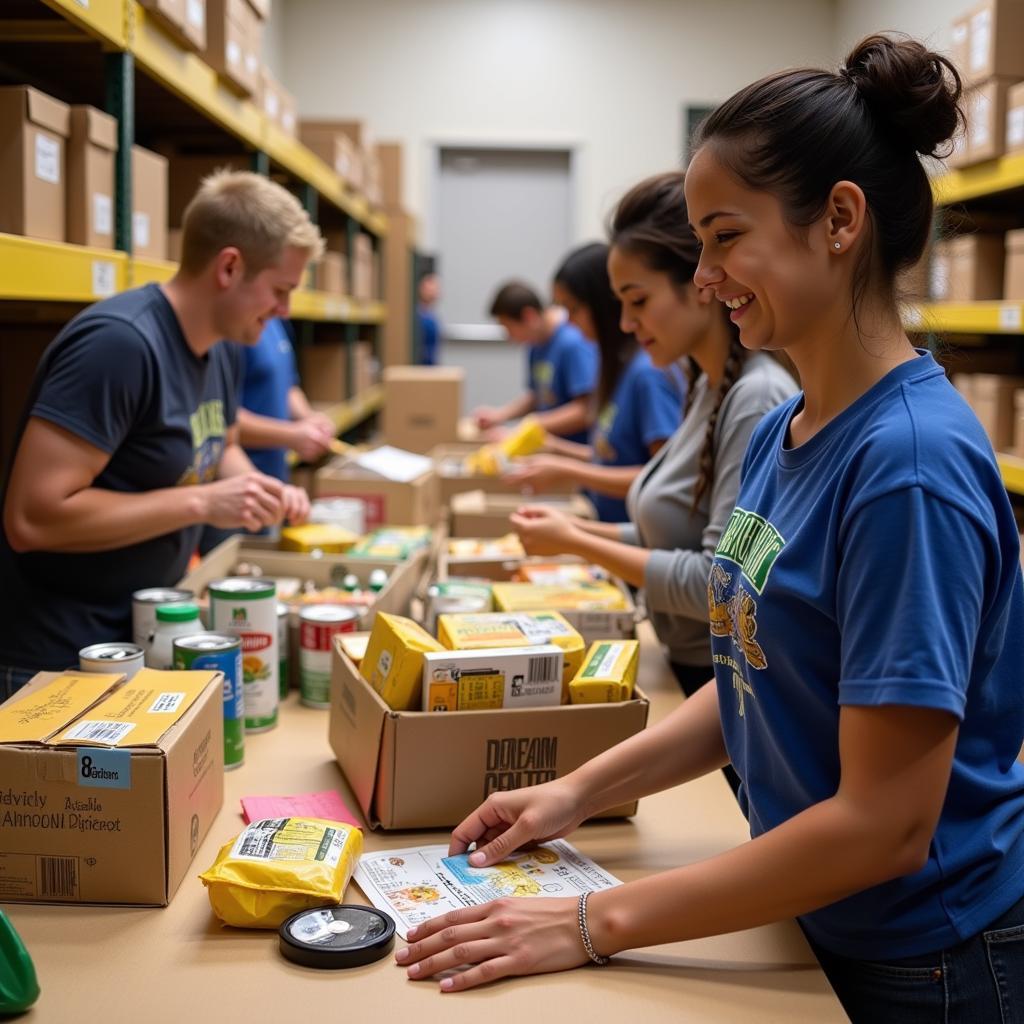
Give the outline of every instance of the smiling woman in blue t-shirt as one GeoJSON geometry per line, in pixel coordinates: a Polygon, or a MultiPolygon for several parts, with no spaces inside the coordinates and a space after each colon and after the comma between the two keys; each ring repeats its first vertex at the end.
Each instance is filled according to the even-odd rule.
{"type": "Polygon", "coordinates": [[[584,335],[596,341],[601,355],[596,401],[597,416],[587,446],[553,441],[554,454],[538,455],[521,461],[507,479],[536,492],[573,485],[585,488],[601,522],[620,523],[628,519],[624,497],[644,466],[661,448],[681,423],[686,381],[680,370],[672,373],[655,367],[632,333],[621,330],[622,306],[608,279],[608,244],[594,242],[571,252],[554,275],[553,296],[584,335]]]}
{"type": "Polygon", "coordinates": [[[742,929],[796,915],[852,1021],[1021,1022],[1024,1016],[1024,766],[1017,761],[1023,736],[1024,593],[1013,514],[985,433],[929,353],[915,351],[900,325],[894,278],[920,258],[930,232],[932,191],[919,157],[943,152],[960,120],[960,82],[950,62],[917,43],[873,36],[856,46],[841,71],[793,70],[767,77],[726,100],[704,123],[686,179],[686,205],[704,249],[694,280],[728,306],[745,348],[786,351],[799,371],[804,392],[763,419],[748,448],[737,506],[718,546],[707,589],[717,677],[671,716],[556,782],[491,797],[453,832],[453,854],[480,842],[471,864],[487,864],[534,838],[564,836],[589,814],[707,773],[730,760],[740,777],[753,839],[729,852],[576,900],[498,901],[417,927],[396,957],[423,978],[464,963],[475,965],[440,982],[455,991],[506,975],[565,969],[627,949],[742,929]]]}

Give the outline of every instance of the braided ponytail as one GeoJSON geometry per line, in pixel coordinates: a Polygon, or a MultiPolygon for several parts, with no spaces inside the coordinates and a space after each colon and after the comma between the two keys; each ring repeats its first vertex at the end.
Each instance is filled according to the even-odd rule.
{"type": "MultiPolygon", "coordinates": [[[[738,332],[732,331],[730,337],[730,345],[714,407],[708,417],[703,446],[699,462],[699,476],[696,484],[691,511],[696,512],[699,502],[714,483],[714,435],[721,408],[726,396],[741,375],[746,353],[739,339],[738,332]]],[[[695,378],[697,369],[691,358],[688,362],[687,376],[691,383],[691,388],[688,394],[692,395],[692,382],[695,378]]]]}

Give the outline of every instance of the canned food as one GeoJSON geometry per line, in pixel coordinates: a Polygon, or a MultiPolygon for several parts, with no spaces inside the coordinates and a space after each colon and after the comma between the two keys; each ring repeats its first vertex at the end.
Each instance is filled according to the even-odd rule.
{"type": "Polygon", "coordinates": [[[458,581],[443,581],[431,585],[427,591],[426,628],[431,634],[436,635],[438,617],[443,614],[473,614],[491,612],[493,604],[490,588],[484,584],[463,583],[458,581]]]}
{"type": "Polygon", "coordinates": [[[156,608],[161,605],[191,602],[195,599],[191,590],[176,588],[148,588],[134,592],[132,596],[133,642],[141,647],[145,648],[156,628],[156,608]]]}
{"type": "Polygon", "coordinates": [[[290,614],[287,605],[279,602],[277,606],[278,628],[279,682],[279,695],[281,701],[287,697],[290,685],[289,658],[289,642],[290,614]]]}
{"type": "Polygon", "coordinates": [[[339,633],[357,632],[360,614],[358,610],[346,606],[325,604],[304,608],[300,614],[300,690],[302,703],[311,707],[326,708],[330,707],[330,685],[333,637],[339,633]]]}
{"type": "Polygon", "coordinates": [[[129,680],[144,666],[144,650],[140,645],[129,643],[102,643],[88,646],[79,652],[79,667],[82,672],[105,673],[124,673],[129,680]]]}
{"type": "Polygon", "coordinates": [[[233,770],[244,763],[244,700],[241,643],[238,637],[222,633],[198,633],[174,638],[173,647],[173,667],[180,670],[212,670],[223,672],[224,770],[233,770]]]}
{"type": "Polygon", "coordinates": [[[278,632],[276,586],[273,580],[248,577],[232,577],[213,582],[208,586],[212,630],[237,636],[241,642],[245,716],[245,728],[247,732],[265,731],[276,726],[278,718],[279,694],[278,632]]]}

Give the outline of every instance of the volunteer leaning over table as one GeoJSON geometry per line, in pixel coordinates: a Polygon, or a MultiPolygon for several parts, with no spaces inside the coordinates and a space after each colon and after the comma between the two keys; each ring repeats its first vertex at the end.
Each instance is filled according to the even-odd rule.
{"type": "Polygon", "coordinates": [[[43,355],[27,400],[4,493],[0,555],[0,697],[6,697],[38,671],[76,665],[78,651],[87,644],[131,638],[131,593],[142,587],[172,585],[183,574],[202,525],[255,530],[286,520],[303,521],[309,509],[306,493],[256,470],[237,442],[236,420],[241,350],[222,338],[254,346],[268,320],[287,315],[290,294],[300,283],[308,260],[319,257],[324,242],[295,197],[265,178],[245,172],[218,172],[205,180],[184,215],[181,268],[166,285],[149,284],[102,301],[86,309],[63,328],[43,355]]]}
{"type": "Polygon", "coordinates": [[[1024,766],[1017,761],[1024,729],[1020,666],[1024,655],[1024,592],[1013,513],[985,432],[930,353],[913,349],[900,324],[895,277],[920,259],[931,229],[932,194],[920,157],[943,155],[962,122],[960,78],[948,60],[911,40],[874,36],[859,43],[838,72],[803,68],[768,76],[727,99],[702,125],[684,186],[689,216],[703,247],[694,282],[726,304],[746,349],[786,351],[799,371],[803,392],[760,420],[745,456],[736,508],[717,548],[708,587],[715,678],[666,719],[555,782],[492,796],[453,832],[452,853],[479,844],[469,863],[488,864],[531,840],[563,836],[593,812],[687,781],[732,761],[753,838],[729,852],[578,899],[502,900],[417,926],[395,956],[415,979],[472,964],[439,984],[455,992],[505,975],[564,970],[631,948],[734,931],[794,915],[853,1022],[1024,1023],[1024,766]]]}

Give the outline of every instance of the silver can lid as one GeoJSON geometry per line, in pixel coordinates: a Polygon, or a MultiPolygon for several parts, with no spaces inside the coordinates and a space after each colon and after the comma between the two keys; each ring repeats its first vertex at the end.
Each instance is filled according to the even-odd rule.
{"type": "Polygon", "coordinates": [[[245,595],[260,597],[276,596],[276,584],[274,580],[260,577],[230,577],[213,581],[208,588],[209,592],[214,594],[245,595]]]}
{"type": "Polygon", "coordinates": [[[217,652],[240,649],[240,639],[234,636],[222,633],[199,633],[173,638],[173,648],[179,648],[190,651],[217,652]]]}
{"type": "Polygon", "coordinates": [[[131,643],[102,643],[89,646],[79,651],[80,659],[109,661],[113,662],[130,660],[143,655],[143,649],[138,645],[131,643]]]}
{"type": "Polygon", "coordinates": [[[300,620],[307,622],[327,623],[346,622],[360,619],[360,611],[344,605],[330,604],[321,604],[313,605],[303,608],[300,613],[300,620]]]}

